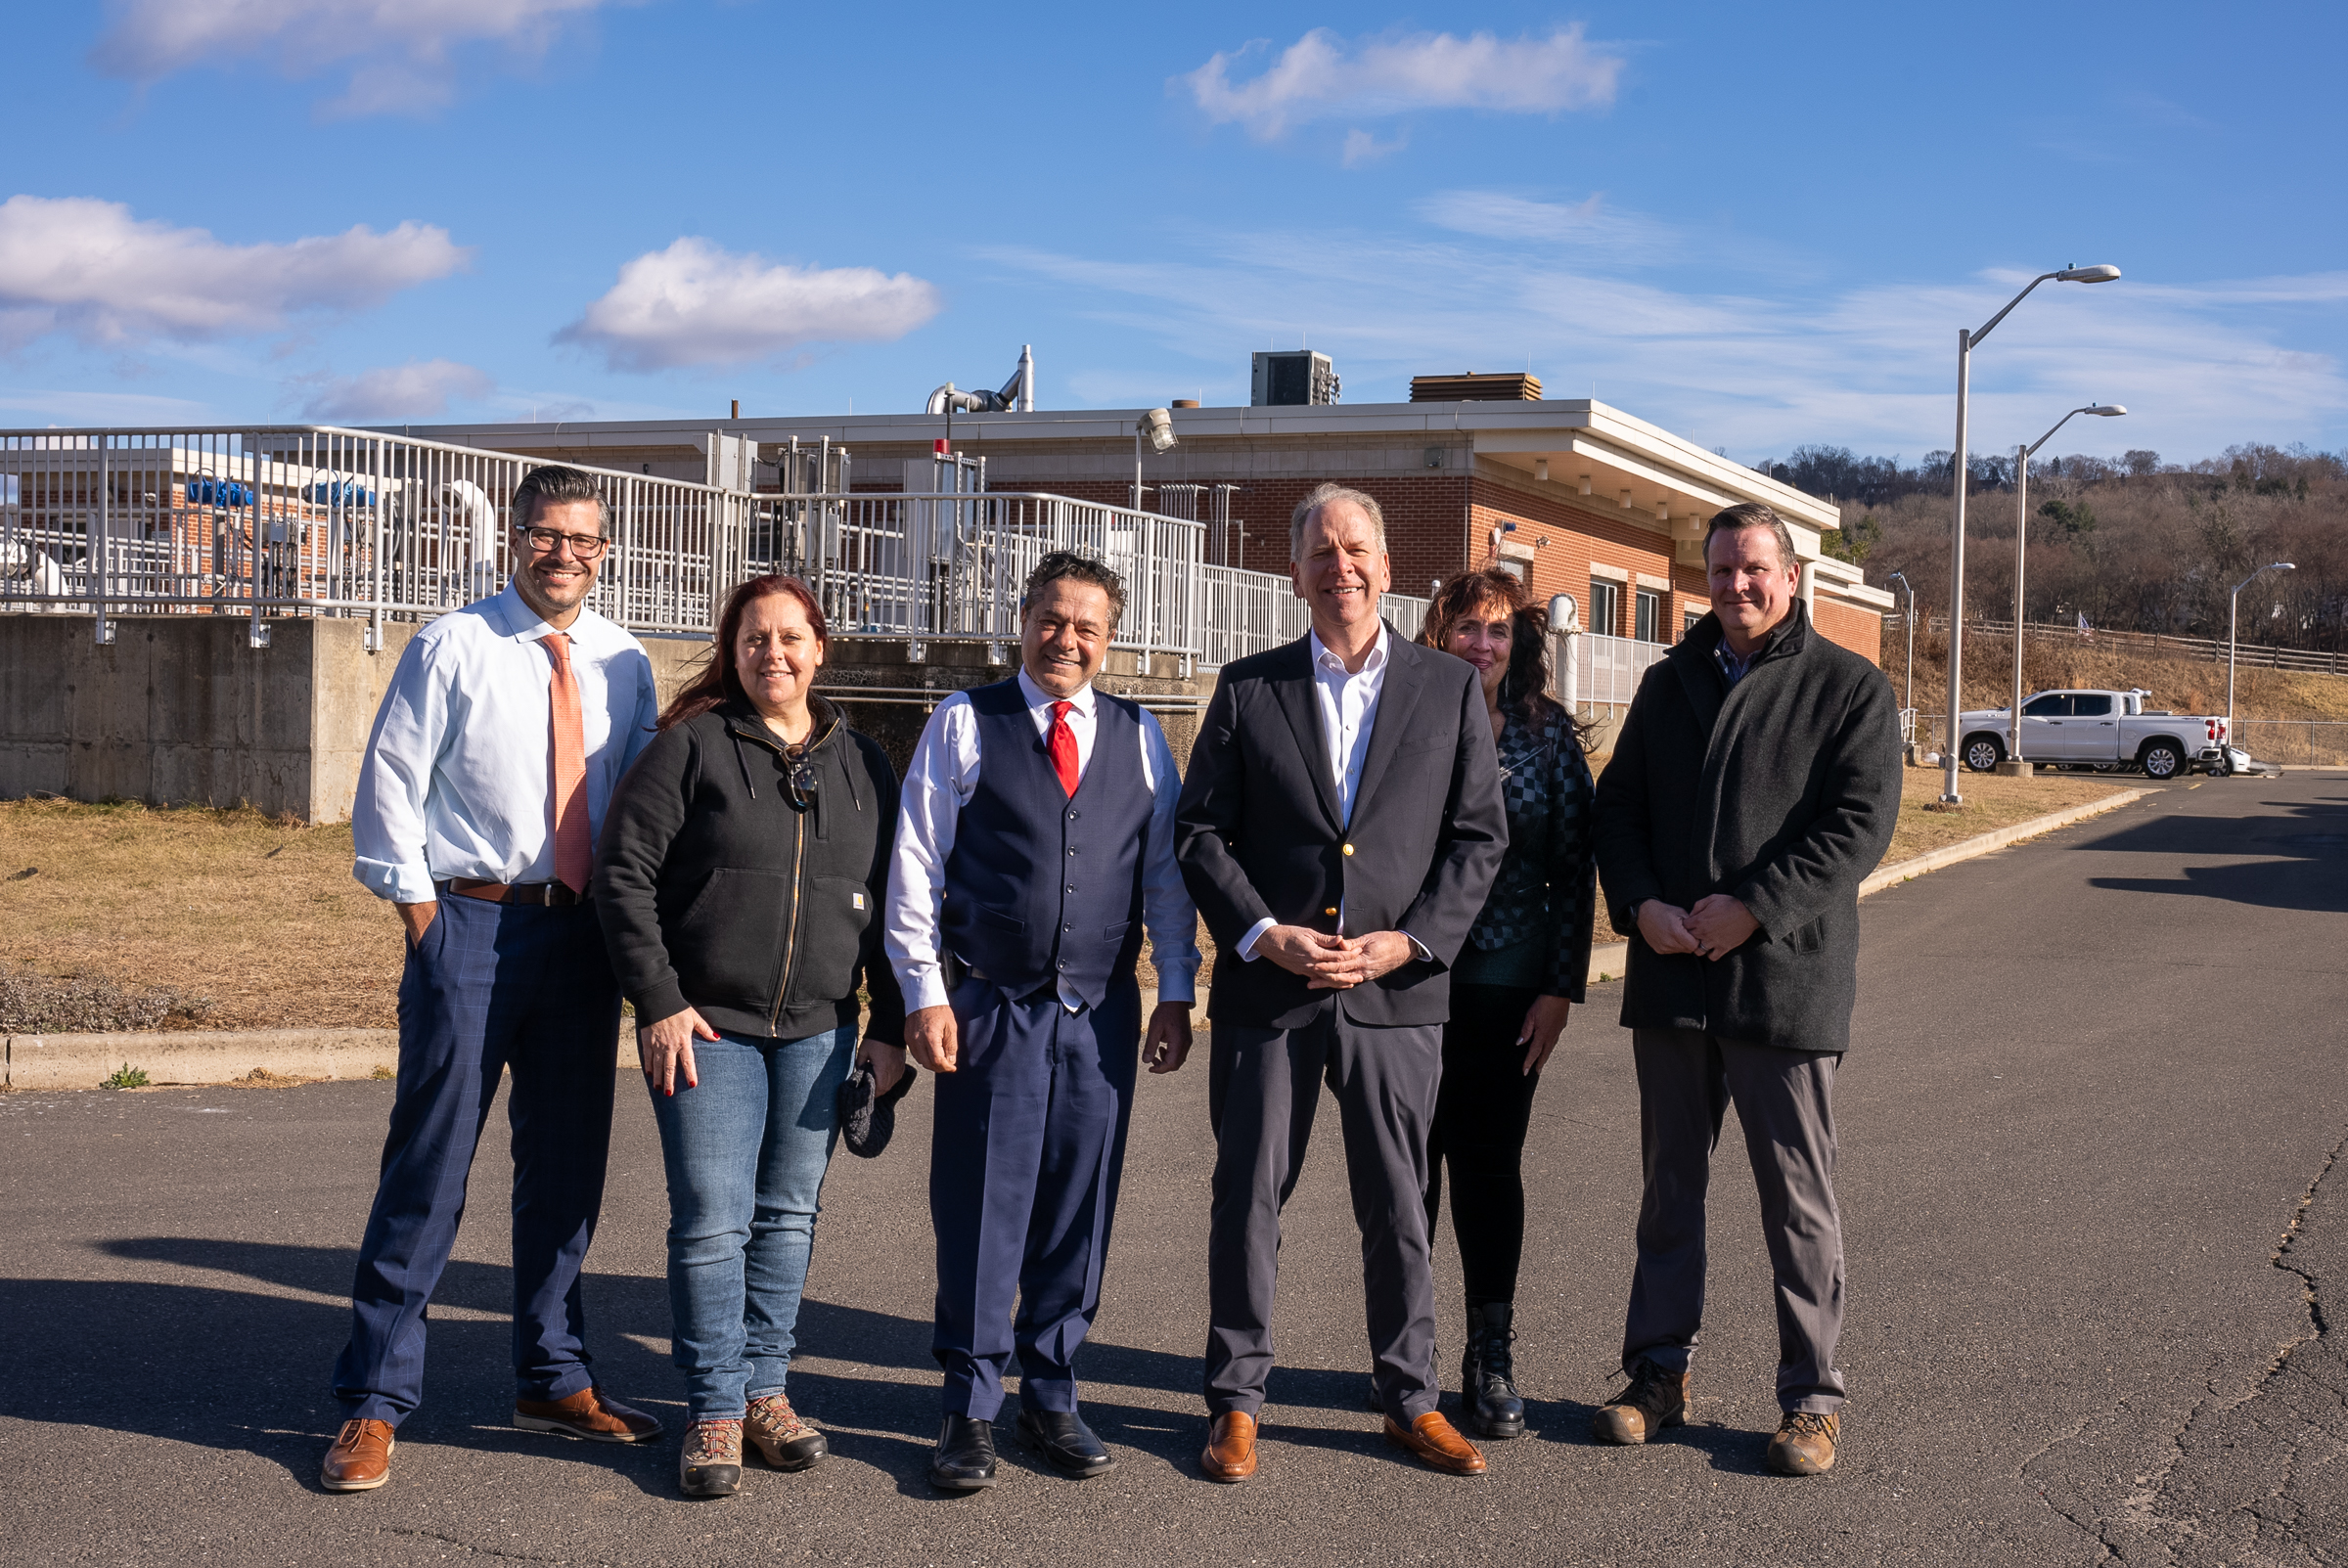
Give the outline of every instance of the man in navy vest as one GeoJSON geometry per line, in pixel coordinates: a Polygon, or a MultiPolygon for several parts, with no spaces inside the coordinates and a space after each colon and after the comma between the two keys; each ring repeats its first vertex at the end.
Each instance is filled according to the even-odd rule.
{"type": "Polygon", "coordinates": [[[1139,1053],[1156,1073],[1179,1069],[1190,1049],[1197,918],[1173,855],[1173,820],[1181,780],[1157,722],[1136,704],[1093,690],[1125,602],[1119,577],[1094,559],[1061,551],[1039,561],[1022,595],[1021,669],[1014,678],[948,696],[927,721],[905,780],[883,938],[907,1000],[906,1052],[937,1076],[930,1183],[938,1279],[933,1352],[944,1369],[943,1418],[930,1477],[941,1490],[968,1491],[995,1484],[992,1422],[1003,1401],[1002,1373],[1016,1349],[1022,1373],[1019,1431],[1058,1471],[1078,1479],[1106,1471],[1114,1461],[1077,1413],[1073,1358],[1098,1312],[1139,1053]],[[1142,1049],[1137,962],[1144,928],[1151,934],[1159,997],[1142,1049]]]}

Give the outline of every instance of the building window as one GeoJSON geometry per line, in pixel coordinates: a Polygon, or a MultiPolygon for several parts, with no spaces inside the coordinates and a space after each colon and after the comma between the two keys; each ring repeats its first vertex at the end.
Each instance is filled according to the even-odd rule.
{"type": "Polygon", "coordinates": [[[1705,611],[1693,607],[1684,609],[1681,636],[1683,640],[1693,631],[1705,611]]]}
{"type": "Polygon", "coordinates": [[[1588,629],[1597,635],[1620,636],[1620,614],[1621,585],[1605,579],[1593,578],[1590,585],[1590,613],[1588,621],[1588,629]]]}
{"type": "Polygon", "coordinates": [[[1496,569],[1510,574],[1521,581],[1526,577],[1525,563],[1513,559],[1503,558],[1495,560],[1494,564],[1496,569]]]}
{"type": "Polygon", "coordinates": [[[1635,592],[1635,636],[1638,641],[1653,643],[1667,640],[1665,596],[1660,592],[1642,588],[1635,592]]]}

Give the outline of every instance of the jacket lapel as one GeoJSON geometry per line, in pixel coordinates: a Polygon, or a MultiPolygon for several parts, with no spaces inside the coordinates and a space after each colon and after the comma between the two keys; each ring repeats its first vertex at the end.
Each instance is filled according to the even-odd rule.
{"type": "Polygon", "coordinates": [[[1329,747],[1323,732],[1308,641],[1301,639],[1289,646],[1293,659],[1272,684],[1280,705],[1293,733],[1319,801],[1332,828],[1341,831],[1344,826],[1331,773],[1329,747]]]}
{"type": "Polygon", "coordinates": [[[1386,768],[1408,733],[1426,674],[1420,648],[1403,640],[1389,627],[1387,631],[1387,669],[1378,695],[1377,708],[1355,800],[1357,809],[1362,801],[1373,797],[1386,768]]]}
{"type": "Polygon", "coordinates": [[[1707,618],[1667,656],[1704,735],[1709,737],[1715,727],[1723,705],[1721,679],[1713,663],[1713,651],[1720,635],[1718,625],[1707,618]]]}

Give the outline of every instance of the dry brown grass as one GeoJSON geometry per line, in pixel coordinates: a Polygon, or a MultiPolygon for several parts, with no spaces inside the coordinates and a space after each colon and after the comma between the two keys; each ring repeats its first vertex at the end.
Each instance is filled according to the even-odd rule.
{"type": "MultiPolygon", "coordinates": [[[[130,988],[168,987],[208,997],[212,1005],[200,1021],[170,1017],[163,1028],[393,1027],[402,944],[394,913],[350,878],[351,839],[348,826],[290,827],[248,810],[151,809],[133,804],[0,801],[0,960],[57,977],[106,980],[130,988]]],[[[1888,865],[2132,786],[2129,780],[2088,776],[2046,777],[2027,781],[1965,775],[1965,810],[1948,815],[1923,809],[1938,796],[1939,772],[1910,768],[1888,865]]],[[[1620,940],[1602,912],[1596,940],[1620,940]]],[[[1199,943],[1210,966],[1214,951],[1202,928],[1199,943]]],[[[1145,957],[1142,983],[1155,983],[1145,957]]]]}
{"type": "Polygon", "coordinates": [[[51,976],[109,980],[127,988],[169,987],[211,999],[198,1028],[390,1027],[403,953],[396,916],[351,878],[352,843],[349,826],[283,826],[256,812],[38,800],[0,802],[0,959],[51,976]]]}

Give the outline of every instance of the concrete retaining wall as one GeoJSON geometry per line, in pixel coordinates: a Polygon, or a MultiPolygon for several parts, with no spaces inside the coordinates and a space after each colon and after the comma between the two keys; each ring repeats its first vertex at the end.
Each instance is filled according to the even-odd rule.
{"type": "MultiPolygon", "coordinates": [[[[100,1033],[12,1036],[0,1042],[0,1084],[11,1090],[90,1090],[126,1065],[146,1073],[152,1085],[217,1085],[247,1078],[256,1070],[286,1078],[370,1079],[381,1069],[396,1069],[399,1035],[392,1029],[294,1029],[257,1031],[100,1033]]],[[[619,1068],[638,1068],[633,1029],[626,1029],[619,1042],[619,1068]]]]}

